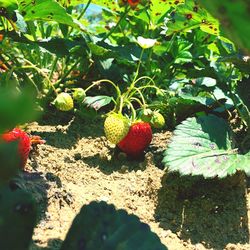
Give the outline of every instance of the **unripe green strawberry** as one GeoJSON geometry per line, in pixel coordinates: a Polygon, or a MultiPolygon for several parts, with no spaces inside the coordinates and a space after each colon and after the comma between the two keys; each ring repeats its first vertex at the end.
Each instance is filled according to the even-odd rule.
{"type": "Polygon", "coordinates": [[[114,144],[118,144],[127,134],[129,130],[130,127],[129,120],[121,114],[113,113],[109,115],[108,115],[104,123],[104,131],[107,138],[110,142],[114,144]]]}
{"type": "Polygon", "coordinates": [[[82,102],[85,98],[86,97],[86,93],[85,93],[84,89],[80,88],[75,88],[73,94],[73,99],[78,102],[82,102]]]}
{"type": "Polygon", "coordinates": [[[62,111],[68,111],[72,109],[73,109],[74,106],[72,97],[67,93],[63,93],[65,92],[58,94],[58,95],[54,101],[54,103],[57,109],[61,110],[62,111]]]}
{"type": "Polygon", "coordinates": [[[163,115],[158,112],[154,112],[152,117],[150,123],[153,128],[163,128],[165,124],[165,120],[163,116],[163,115]]]}
{"type": "Polygon", "coordinates": [[[139,116],[142,121],[147,122],[149,123],[152,117],[153,113],[154,112],[150,109],[146,108],[147,109],[143,109],[139,114],[139,116]]]}

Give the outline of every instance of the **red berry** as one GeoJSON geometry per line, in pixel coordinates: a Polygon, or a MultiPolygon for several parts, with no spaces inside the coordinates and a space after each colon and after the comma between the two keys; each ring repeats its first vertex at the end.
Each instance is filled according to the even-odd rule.
{"type": "Polygon", "coordinates": [[[32,143],[36,144],[40,144],[45,142],[46,141],[42,140],[41,139],[39,136],[29,137],[29,135],[25,132],[18,128],[14,128],[14,129],[10,131],[5,133],[1,135],[2,140],[3,140],[8,143],[8,142],[19,141],[18,146],[18,151],[21,159],[20,168],[23,169],[24,169],[25,166],[28,158],[32,143]]]}
{"type": "Polygon", "coordinates": [[[15,128],[11,131],[7,132],[2,135],[2,139],[6,142],[10,142],[14,141],[19,140],[18,147],[18,151],[20,155],[21,161],[21,168],[25,168],[24,167],[27,161],[31,146],[31,142],[29,136],[25,132],[18,128],[15,128]]]}
{"type": "Polygon", "coordinates": [[[124,152],[128,155],[134,157],[140,156],[150,143],[152,139],[152,132],[150,124],[145,122],[139,122],[132,125],[128,133],[124,139],[118,143],[118,147],[124,152]]]}
{"type": "Polygon", "coordinates": [[[139,4],[140,0],[128,0],[128,2],[131,7],[135,7],[139,4]]]}

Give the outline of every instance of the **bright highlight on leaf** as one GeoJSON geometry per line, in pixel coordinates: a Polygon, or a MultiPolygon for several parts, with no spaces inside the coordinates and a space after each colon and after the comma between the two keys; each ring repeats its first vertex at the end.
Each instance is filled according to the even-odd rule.
{"type": "Polygon", "coordinates": [[[144,49],[150,48],[154,46],[156,44],[157,40],[155,39],[145,38],[141,36],[140,35],[137,39],[137,43],[144,49]]]}

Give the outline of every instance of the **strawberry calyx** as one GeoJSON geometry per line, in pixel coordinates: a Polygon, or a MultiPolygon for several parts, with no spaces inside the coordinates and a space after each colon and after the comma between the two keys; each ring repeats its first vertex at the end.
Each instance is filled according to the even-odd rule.
{"type": "Polygon", "coordinates": [[[46,140],[41,139],[41,137],[40,136],[32,135],[33,136],[29,136],[31,144],[33,145],[42,144],[46,143],[46,140]]]}

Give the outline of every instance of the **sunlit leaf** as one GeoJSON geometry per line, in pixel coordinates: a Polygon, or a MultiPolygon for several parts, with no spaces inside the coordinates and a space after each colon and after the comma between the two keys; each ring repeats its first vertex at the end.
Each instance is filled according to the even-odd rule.
{"type": "Polygon", "coordinates": [[[24,20],[27,21],[38,20],[53,21],[71,26],[77,28],[79,28],[79,23],[73,20],[71,16],[67,14],[66,10],[59,4],[56,1],[52,0],[19,0],[19,9],[20,13],[24,16],[24,20]]]}
{"type": "Polygon", "coordinates": [[[203,31],[210,34],[217,35],[219,34],[219,25],[218,21],[214,18],[203,8],[192,0],[188,0],[183,4],[178,6],[178,8],[174,9],[171,13],[166,20],[166,26],[165,31],[166,35],[171,35],[174,33],[183,32],[187,32],[193,29],[199,28],[203,31]]]}
{"type": "Polygon", "coordinates": [[[98,96],[90,97],[92,96],[87,96],[84,101],[84,105],[85,104],[89,107],[94,108],[92,109],[98,110],[102,107],[106,106],[107,105],[111,102],[113,98],[109,96],[98,96]]]}
{"type": "Polygon", "coordinates": [[[226,121],[213,115],[205,116],[197,118],[189,118],[179,125],[177,127],[174,133],[172,140],[164,154],[165,156],[163,162],[170,171],[178,171],[183,175],[202,175],[206,178],[219,176],[217,177],[222,178],[234,174],[238,170],[243,170],[247,173],[250,173],[250,155],[239,155],[236,150],[232,148],[232,144],[231,131],[226,121]]]}

